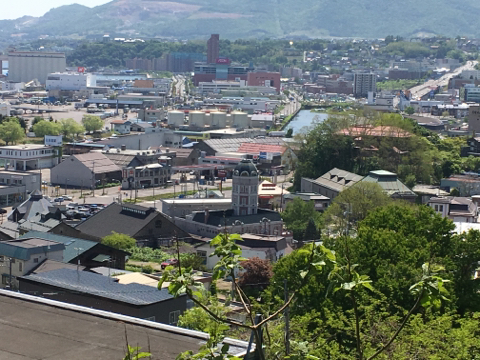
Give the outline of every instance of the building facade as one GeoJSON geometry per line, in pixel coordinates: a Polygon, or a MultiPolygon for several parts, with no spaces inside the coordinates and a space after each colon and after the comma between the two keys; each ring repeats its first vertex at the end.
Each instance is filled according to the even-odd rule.
{"type": "Polygon", "coordinates": [[[353,89],[355,97],[364,97],[368,96],[368,93],[371,92],[376,93],[376,74],[372,73],[354,73],[354,82],[353,89]]]}
{"type": "Polygon", "coordinates": [[[219,34],[212,34],[210,38],[207,42],[207,63],[211,64],[215,62],[218,57],[219,59],[219,34]]]}
{"type": "Polygon", "coordinates": [[[64,72],[66,68],[66,58],[64,53],[48,52],[18,52],[14,51],[8,53],[9,70],[8,79],[9,81],[20,82],[28,82],[32,80],[37,79],[41,84],[45,84],[48,74],[58,72],[64,72]]]}
{"type": "Polygon", "coordinates": [[[88,87],[92,87],[96,86],[96,76],[88,73],[52,73],[48,74],[46,82],[46,90],[48,91],[52,90],[71,91],[78,91],[86,89],[88,87]]]}
{"type": "Polygon", "coordinates": [[[58,150],[51,146],[30,144],[22,144],[24,145],[2,146],[0,148],[0,166],[5,166],[6,169],[20,170],[24,171],[45,168],[51,168],[58,164],[59,154],[58,150]]]}

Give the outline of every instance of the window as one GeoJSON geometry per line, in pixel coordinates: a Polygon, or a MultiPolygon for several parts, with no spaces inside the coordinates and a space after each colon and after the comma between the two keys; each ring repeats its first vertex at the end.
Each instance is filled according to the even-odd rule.
{"type": "Polygon", "coordinates": [[[436,212],[437,210],[438,212],[438,205],[436,205],[434,207],[436,212]]]}
{"type": "Polygon", "coordinates": [[[33,261],[34,263],[38,263],[39,262],[39,258],[34,258],[33,261]]]}
{"type": "Polygon", "coordinates": [[[155,220],[155,227],[157,228],[161,228],[162,226],[162,222],[161,220],[157,220],[156,222],[155,220]]]}
{"type": "Polygon", "coordinates": [[[205,265],[206,265],[207,261],[207,252],[203,250],[197,250],[197,253],[196,251],[197,256],[201,258],[202,260],[202,264],[205,265]]]}
{"type": "Polygon", "coordinates": [[[23,263],[20,261],[18,266],[19,270],[19,272],[23,272],[23,263]]]}
{"type": "Polygon", "coordinates": [[[442,212],[443,212],[443,205],[439,205],[439,211],[442,212]]]}
{"type": "Polygon", "coordinates": [[[175,310],[177,311],[170,312],[169,315],[169,324],[174,325],[176,325],[177,324],[180,313],[180,310],[175,310]]]}

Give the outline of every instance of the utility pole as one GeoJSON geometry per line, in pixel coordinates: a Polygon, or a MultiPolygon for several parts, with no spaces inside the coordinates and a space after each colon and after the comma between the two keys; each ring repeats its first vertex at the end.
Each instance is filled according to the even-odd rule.
{"type": "Polygon", "coordinates": [[[96,185],[95,176],[95,161],[93,161],[93,168],[92,172],[93,180],[93,187],[92,192],[94,198],[95,196],[95,189],[96,185]]]}
{"type": "Polygon", "coordinates": [[[68,181],[69,180],[67,177],[65,187],[65,195],[67,195],[68,181]]]}
{"type": "Polygon", "coordinates": [[[9,259],[9,285],[11,291],[12,289],[12,260],[14,259],[10,258],[9,259]]]}

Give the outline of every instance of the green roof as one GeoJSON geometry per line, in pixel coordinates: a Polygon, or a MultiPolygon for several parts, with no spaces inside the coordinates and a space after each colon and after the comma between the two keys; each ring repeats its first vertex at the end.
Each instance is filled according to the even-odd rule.
{"type": "Polygon", "coordinates": [[[374,182],[378,184],[389,196],[398,197],[409,197],[411,196],[416,197],[416,194],[398,179],[396,174],[388,171],[382,170],[378,170],[374,171],[370,171],[369,175],[365,177],[362,181],[369,182],[374,182]]]}

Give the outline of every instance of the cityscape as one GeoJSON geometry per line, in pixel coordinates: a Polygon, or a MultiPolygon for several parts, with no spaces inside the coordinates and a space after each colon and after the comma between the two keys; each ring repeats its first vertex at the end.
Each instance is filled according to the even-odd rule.
{"type": "Polygon", "coordinates": [[[358,20],[358,34],[341,35],[324,35],[321,25],[301,26],[292,18],[289,32],[280,4],[274,5],[283,33],[269,19],[252,31],[244,23],[259,18],[241,6],[228,12],[221,1],[214,13],[207,0],[187,3],[141,1],[143,7],[132,31],[132,12],[140,12],[130,0],[116,0],[93,7],[66,4],[41,16],[0,20],[0,267],[1,359],[300,359],[477,359],[480,353],[480,139],[480,39],[472,25],[464,28],[469,35],[452,35],[453,28],[446,27],[443,34],[426,20],[422,31],[377,35],[358,20]],[[112,14],[111,6],[117,6],[117,14],[86,31],[78,22],[63,30],[45,24],[50,16],[76,9],[85,20],[92,11],[112,14]],[[169,14],[191,24],[165,31],[169,14]],[[193,36],[189,29],[201,19],[211,22],[193,36]],[[112,26],[114,16],[123,16],[122,25],[112,26]]]}

